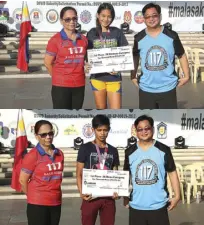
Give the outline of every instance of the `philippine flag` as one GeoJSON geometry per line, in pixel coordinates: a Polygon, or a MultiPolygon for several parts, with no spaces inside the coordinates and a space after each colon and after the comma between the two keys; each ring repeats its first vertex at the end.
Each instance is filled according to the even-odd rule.
{"type": "Polygon", "coordinates": [[[21,186],[19,181],[19,177],[22,163],[23,156],[27,150],[28,144],[25,128],[22,112],[22,109],[19,109],[18,119],[17,126],[16,139],[15,150],[14,163],[13,167],[12,176],[11,188],[15,189],[15,190],[20,192],[21,190],[21,186]]]}
{"type": "Polygon", "coordinates": [[[20,28],[20,38],[18,51],[17,68],[18,68],[22,71],[26,72],[28,71],[29,55],[29,44],[28,35],[32,30],[32,29],[29,12],[28,8],[27,3],[26,1],[23,1],[22,10],[22,20],[20,28]]]}

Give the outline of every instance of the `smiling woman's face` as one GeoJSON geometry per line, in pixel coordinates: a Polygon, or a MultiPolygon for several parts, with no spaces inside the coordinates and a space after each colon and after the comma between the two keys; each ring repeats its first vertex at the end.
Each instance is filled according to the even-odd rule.
{"type": "Polygon", "coordinates": [[[112,17],[111,12],[109,9],[105,9],[101,11],[97,16],[99,23],[101,26],[102,27],[108,28],[112,21],[112,17]]]}
{"type": "Polygon", "coordinates": [[[77,25],[77,21],[78,19],[76,14],[75,11],[71,10],[67,10],[64,14],[62,20],[61,18],[61,23],[66,30],[74,31],[75,30],[77,25]]]}

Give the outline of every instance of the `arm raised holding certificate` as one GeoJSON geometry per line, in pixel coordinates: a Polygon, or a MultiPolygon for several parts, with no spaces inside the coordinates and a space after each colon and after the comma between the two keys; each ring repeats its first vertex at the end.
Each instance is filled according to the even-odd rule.
{"type": "Polygon", "coordinates": [[[107,72],[105,73],[110,73],[114,71],[126,71],[133,70],[134,68],[132,51],[132,47],[130,46],[125,46],[121,47],[116,47],[108,48],[94,49],[88,50],[88,62],[90,66],[89,74],[90,73],[94,73],[95,74],[102,73],[107,72]]]}
{"type": "MultiPolygon", "coordinates": [[[[106,139],[110,130],[110,122],[109,118],[104,115],[96,115],[92,121],[92,128],[95,135],[95,140],[82,145],[79,150],[77,160],[77,183],[81,198],[82,198],[81,213],[82,225],[87,225],[89,221],[93,222],[90,224],[95,224],[96,218],[99,213],[101,224],[115,225],[115,213],[116,211],[115,200],[120,198],[118,194],[123,187],[125,182],[123,180],[124,176],[121,172],[117,170],[119,165],[119,155],[117,149],[106,142],[106,139]]],[[[128,187],[128,181],[127,184],[128,187]]]]}
{"type": "MultiPolygon", "coordinates": [[[[106,109],[108,105],[110,109],[121,109],[122,78],[121,71],[128,70],[128,65],[125,56],[128,55],[124,50],[123,47],[129,48],[127,40],[122,30],[118,28],[111,25],[114,20],[115,16],[115,12],[113,6],[109,3],[104,3],[99,6],[97,12],[96,27],[92,28],[87,32],[88,46],[87,59],[88,57],[87,65],[85,68],[86,73],[89,73],[90,77],[90,82],[93,93],[95,99],[96,109],[106,109]]],[[[131,58],[132,56],[132,49],[131,51],[131,58]]],[[[129,57],[127,60],[129,61],[129,57]]]]}
{"type": "Polygon", "coordinates": [[[93,196],[102,197],[113,196],[113,193],[117,193],[117,195],[122,196],[129,196],[129,172],[125,171],[103,170],[97,170],[83,169],[82,192],[84,194],[89,193],[93,196]]]}
{"type": "MultiPolygon", "coordinates": [[[[122,190],[125,182],[126,176],[124,175],[124,171],[118,171],[119,159],[118,150],[112,146],[106,143],[106,139],[108,135],[110,129],[110,125],[109,118],[103,115],[98,115],[93,118],[92,122],[93,130],[95,134],[95,140],[82,145],[78,153],[77,162],[77,183],[78,187],[81,197],[85,200],[91,200],[91,197],[109,197],[115,199],[119,198],[117,192],[122,190]]],[[[126,185],[128,187],[128,180],[126,185]]]]}

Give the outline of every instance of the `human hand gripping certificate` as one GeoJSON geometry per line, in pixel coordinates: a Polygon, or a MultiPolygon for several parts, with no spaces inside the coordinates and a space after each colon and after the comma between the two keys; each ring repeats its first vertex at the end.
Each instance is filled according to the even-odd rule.
{"type": "Polygon", "coordinates": [[[132,47],[130,46],[124,46],[122,47],[103,48],[97,49],[92,49],[87,51],[88,53],[88,63],[90,64],[91,68],[89,72],[90,74],[94,74],[107,72],[110,73],[114,71],[125,71],[134,70],[133,56],[132,51],[132,47]]]}
{"type": "Polygon", "coordinates": [[[108,197],[108,196],[112,197],[114,192],[118,194],[118,196],[129,196],[129,172],[127,171],[111,170],[88,169],[83,169],[82,190],[82,194],[89,194],[93,196],[94,198],[97,197],[108,197]]]}

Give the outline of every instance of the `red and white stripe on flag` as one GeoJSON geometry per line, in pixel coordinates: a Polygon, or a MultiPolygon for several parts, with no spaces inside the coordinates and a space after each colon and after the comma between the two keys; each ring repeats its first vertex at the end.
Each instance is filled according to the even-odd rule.
{"type": "Polygon", "coordinates": [[[22,111],[22,109],[19,109],[17,125],[16,137],[15,150],[14,163],[13,167],[12,178],[11,187],[17,191],[21,191],[21,186],[19,182],[19,178],[21,167],[23,156],[28,146],[28,142],[26,134],[24,121],[22,111]]]}
{"type": "Polygon", "coordinates": [[[20,29],[20,38],[18,51],[17,68],[18,68],[22,71],[26,72],[28,71],[29,55],[29,48],[28,35],[32,30],[32,29],[29,12],[28,8],[27,3],[26,1],[23,1],[22,10],[22,19],[20,29]]]}

